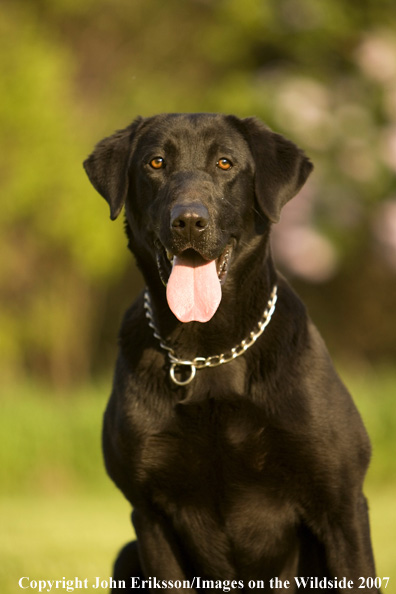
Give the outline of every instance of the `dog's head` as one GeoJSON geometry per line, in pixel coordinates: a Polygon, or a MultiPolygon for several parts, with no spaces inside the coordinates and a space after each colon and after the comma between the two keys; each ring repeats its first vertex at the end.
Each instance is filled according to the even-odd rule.
{"type": "Polygon", "coordinates": [[[112,220],[117,218],[124,204],[131,235],[131,246],[139,261],[156,262],[161,279],[166,286],[169,307],[182,322],[195,321],[207,322],[213,316],[221,300],[221,287],[234,260],[234,255],[273,222],[278,222],[282,206],[299,191],[312,169],[312,164],[297,146],[282,136],[273,132],[255,118],[242,119],[215,114],[165,114],[148,118],[138,118],[128,127],[101,141],[83,165],[95,189],[109,202],[112,220]]]}

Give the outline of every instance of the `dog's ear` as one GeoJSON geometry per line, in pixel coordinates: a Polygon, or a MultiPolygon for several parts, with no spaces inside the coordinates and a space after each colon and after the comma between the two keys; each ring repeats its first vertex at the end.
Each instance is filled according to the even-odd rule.
{"type": "Polygon", "coordinates": [[[127,127],[100,141],[96,146],[93,152],[83,163],[84,168],[92,184],[99,194],[104,197],[110,206],[110,216],[112,220],[116,219],[120,213],[125,202],[128,190],[129,178],[129,168],[132,155],[133,142],[135,138],[137,130],[143,118],[139,117],[127,127]]]}
{"type": "Polygon", "coordinates": [[[252,117],[242,120],[246,137],[256,165],[255,180],[255,186],[256,196],[260,207],[265,215],[274,223],[279,221],[281,209],[291,198],[295,196],[304,184],[313,168],[312,164],[301,149],[281,135],[272,131],[257,119],[252,117]]]}

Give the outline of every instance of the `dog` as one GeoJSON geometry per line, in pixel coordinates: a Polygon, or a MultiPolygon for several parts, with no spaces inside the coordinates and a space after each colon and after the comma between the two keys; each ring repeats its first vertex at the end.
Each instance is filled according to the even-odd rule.
{"type": "Polygon", "coordinates": [[[125,205],[125,224],[130,248],[145,279],[146,288],[127,311],[122,324],[112,393],[104,416],[103,449],[107,473],[133,506],[132,519],[137,538],[122,549],[114,565],[113,592],[137,588],[150,591],[160,587],[175,592],[264,589],[292,594],[305,587],[313,592],[336,591],[346,583],[347,591],[377,593],[367,505],[361,488],[370,458],[370,441],[355,405],[335,371],[323,341],[297,295],[274,266],[269,243],[271,225],[278,222],[282,208],[303,186],[314,166],[300,148],[253,117],[205,114],[163,114],[134,120],[132,124],[98,143],[83,165],[92,184],[109,205],[111,219],[116,219],[125,205]]]}

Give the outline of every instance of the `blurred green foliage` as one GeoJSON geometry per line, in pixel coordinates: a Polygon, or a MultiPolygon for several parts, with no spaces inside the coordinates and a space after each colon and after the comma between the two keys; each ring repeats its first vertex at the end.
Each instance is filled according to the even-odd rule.
{"type": "Polygon", "coordinates": [[[129,123],[137,114],[148,115],[163,111],[224,111],[243,116],[255,114],[302,146],[313,159],[316,169],[307,187],[293,203],[274,236],[280,265],[293,277],[335,353],[365,360],[392,359],[396,354],[396,316],[392,294],[396,295],[396,13],[392,0],[250,0],[134,1],[126,0],[3,0],[0,24],[0,184],[4,205],[0,212],[0,373],[10,381],[27,374],[59,387],[85,379],[110,365],[114,357],[117,325],[123,310],[142,284],[127,252],[121,221],[110,224],[107,207],[90,186],[80,164],[98,139],[129,123]]]}

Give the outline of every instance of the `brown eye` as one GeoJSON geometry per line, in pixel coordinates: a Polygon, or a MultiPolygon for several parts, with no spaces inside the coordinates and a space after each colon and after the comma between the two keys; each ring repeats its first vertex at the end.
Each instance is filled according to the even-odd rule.
{"type": "Polygon", "coordinates": [[[165,161],[163,158],[159,157],[154,157],[149,163],[152,168],[157,170],[165,167],[165,161]]]}
{"type": "Polygon", "coordinates": [[[222,158],[218,160],[217,165],[220,169],[225,170],[229,170],[232,166],[232,162],[225,158],[222,158]]]}

